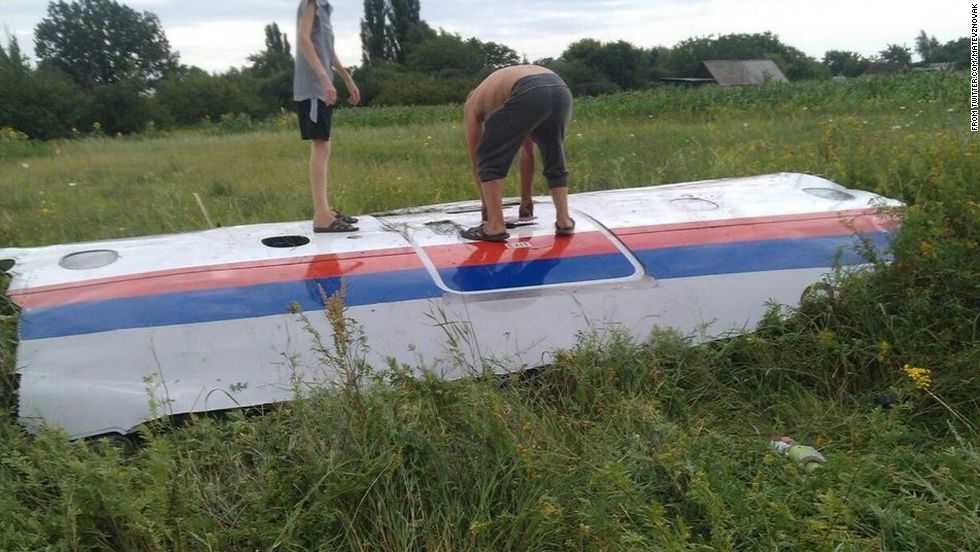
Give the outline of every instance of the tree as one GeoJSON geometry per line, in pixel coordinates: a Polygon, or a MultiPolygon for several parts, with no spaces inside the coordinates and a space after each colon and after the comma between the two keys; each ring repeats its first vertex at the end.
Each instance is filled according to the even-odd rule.
{"type": "Polygon", "coordinates": [[[517,64],[521,61],[516,51],[504,45],[490,41],[486,42],[481,42],[474,38],[470,38],[470,42],[475,40],[485,57],[484,65],[489,68],[496,69],[517,64]]]}
{"type": "Polygon", "coordinates": [[[923,62],[930,62],[930,59],[934,51],[939,48],[939,44],[935,36],[929,37],[924,30],[920,30],[919,34],[915,40],[915,49],[923,62]]]}
{"type": "Polygon", "coordinates": [[[284,70],[292,71],[294,62],[287,36],[279,28],[275,22],[264,27],[265,37],[265,48],[262,52],[250,55],[248,59],[252,64],[251,69],[257,76],[266,77],[284,70]]]}
{"type": "Polygon", "coordinates": [[[969,68],[970,52],[970,40],[967,36],[958,39],[950,41],[938,47],[931,53],[930,62],[938,63],[951,62],[955,63],[957,68],[964,69],[969,68]]]}
{"type": "Polygon", "coordinates": [[[365,65],[377,60],[383,60],[403,63],[413,43],[412,36],[418,33],[418,27],[425,24],[420,18],[420,0],[364,0],[364,16],[361,22],[362,58],[365,65]]]}
{"type": "Polygon", "coordinates": [[[443,32],[437,37],[426,41],[416,46],[408,56],[405,65],[409,69],[422,73],[445,77],[453,77],[472,76],[481,72],[486,65],[486,57],[481,48],[481,44],[475,39],[464,41],[457,35],[443,32]]]}
{"type": "Polygon", "coordinates": [[[400,63],[404,62],[407,53],[406,48],[408,44],[407,38],[413,27],[420,23],[420,0],[388,0],[389,8],[389,18],[391,49],[395,56],[395,61],[400,63]]]}
{"type": "Polygon", "coordinates": [[[262,110],[266,113],[272,113],[291,105],[293,94],[293,82],[294,62],[289,42],[285,34],[281,32],[277,24],[273,23],[265,26],[265,48],[262,52],[250,55],[248,59],[253,64],[243,72],[242,78],[254,80],[249,87],[257,92],[263,106],[262,110]]]}
{"type": "Polygon", "coordinates": [[[70,3],[60,0],[48,5],[47,15],[37,26],[35,32],[35,51],[41,66],[54,67],[65,73],[77,84],[83,87],[112,84],[125,81],[138,83],[141,89],[151,88],[168,71],[177,66],[177,55],[172,53],[158,17],[150,12],[139,13],[112,0],[80,0],[70,3]]]}
{"type": "Polygon", "coordinates": [[[839,50],[828,50],[824,56],[823,63],[828,69],[832,75],[836,76],[855,77],[864,73],[871,66],[871,61],[856,52],[839,50]]]}
{"type": "Polygon", "coordinates": [[[14,68],[22,70],[28,70],[27,58],[23,56],[18,42],[16,37],[8,34],[8,46],[6,50],[0,44],[0,67],[14,68]]]}
{"type": "Polygon", "coordinates": [[[645,86],[651,77],[650,54],[623,40],[604,44],[594,39],[586,38],[570,44],[562,55],[559,63],[549,67],[559,72],[575,93],[589,95],[641,88],[645,86]]]}
{"type": "Polygon", "coordinates": [[[385,0],[364,0],[364,17],[361,21],[362,63],[367,66],[374,60],[390,60],[392,56],[388,50],[389,41],[386,36],[387,28],[387,5],[385,0]]]}
{"type": "Polygon", "coordinates": [[[882,61],[889,63],[895,63],[901,65],[908,65],[911,61],[911,50],[907,47],[903,45],[892,44],[888,44],[886,48],[880,52],[879,56],[882,61]]]}
{"type": "Polygon", "coordinates": [[[23,56],[15,39],[11,38],[7,50],[0,44],[0,127],[10,127],[25,133],[32,138],[45,139],[71,136],[74,127],[85,128],[90,110],[90,101],[75,84],[58,71],[40,71],[32,70],[23,56]]]}
{"type": "Polygon", "coordinates": [[[243,75],[240,71],[232,70],[225,74],[212,75],[201,69],[193,67],[177,73],[170,74],[162,80],[153,99],[158,109],[167,114],[167,122],[183,125],[199,124],[202,120],[218,121],[222,115],[244,113],[255,116],[266,115],[274,110],[267,105],[264,114],[255,84],[255,80],[243,75]]]}

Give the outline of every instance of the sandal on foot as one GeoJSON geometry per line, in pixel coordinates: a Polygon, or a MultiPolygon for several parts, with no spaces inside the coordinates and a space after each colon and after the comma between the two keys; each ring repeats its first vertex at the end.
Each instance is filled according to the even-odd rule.
{"type": "Polygon", "coordinates": [[[332,223],[325,227],[314,227],[313,231],[316,233],[335,233],[354,232],[359,230],[359,228],[343,220],[339,217],[336,217],[332,223]]]}
{"type": "Polygon", "coordinates": [[[481,225],[460,231],[461,237],[471,240],[498,242],[506,241],[510,237],[508,232],[502,232],[498,234],[486,234],[481,225]]]}
{"type": "Polygon", "coordinates": [[[560,227],[556,221],[555,226],[555,234],[559,236],[567,236],[573,234],[575,227],[575,223],[574,219],[571,219],[571,226],[565,227],[560,227]]]}
{"type": "Polygon", "coordinates": [[[358,222],[357,218],[343,213],[335,210],[334,213],[336,218],[339,219],[348,224],[354,224],[358,222]]]}

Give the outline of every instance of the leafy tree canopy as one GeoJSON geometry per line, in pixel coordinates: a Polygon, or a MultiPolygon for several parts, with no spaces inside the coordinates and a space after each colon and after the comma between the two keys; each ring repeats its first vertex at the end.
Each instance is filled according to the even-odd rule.
{"type": "Polygon", "coordinates": [[[281,31],[276,23],[272,23],[264,27],[265,37],[265,48],[262,52],[250,55],[248,59],[252,64],[251,69],[259,76],[268,76],[281,71],[293,71],[293,59],[289,42],[285,33],[281,31]]]}
{"type": "Polygon", "coordinates": [[[938,47],[930,53],[929,62],[936,63],[951,62],[955,63],[957,68],[964,69],[969,68],[970,52],[970,41],[968,37],[960,37],[962,38],[950,41],[938,47]]]}
{"type": "Polygon", "coordinates": [[[113,0],[78,0],[70,3],[61,0],[48,4],[47,16],[37,25],[35,32],[35,51],[42,67],[58,68],[80,86],[89,87],[127,81],[136,82],[142,89],[150,88],[168,71],[177,66],[177,55],[172,53],[158,17],[150,12],[138,12],[113,0]]]}
{"type": "MultiPolygon", "coordinates": [[[[424,25],[420,18],[420,0],[364,0],[364,16],[361,22],[362,60],[365,65],[381,60],[401,63],[405,62],[407,55],[413,44],[419,42],[420,24],[424,25]]],[[[426,24],[421,31],[424,36],[426,28],[431,31],[426,24]]]]}
{"type": "Polygon", "coordinates": [[[924,30],[920,30],[919,34],[915,40],[915,49],[923,62],[931,62],[932,55],[940,46],[935,36],[929,37],[924,30]]]}
{"type": "Polygon", "coordinates": [[[885,49],[880,52],[880,59],[885,62],[894,63],[905,65],[911,63],[911,50],[907,47],[903,45],[889,44],[885,49]]]}
{"type": "Polygon", "coordinates": [[[828,50],[824,56],[823,63],[833,76],[855,77],[864,73],[871,66],[871,60],[867,59],[856,52],[839,50],[828,50]]]}

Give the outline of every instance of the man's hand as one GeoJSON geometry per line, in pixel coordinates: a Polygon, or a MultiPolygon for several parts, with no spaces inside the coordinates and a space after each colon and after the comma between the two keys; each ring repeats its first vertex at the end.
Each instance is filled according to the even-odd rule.
{"type": "Polygon", "coordinates": [[[336,103],[337,97],[337,90],[333,84],[326,75],[324,75],[319,77],[324,96],[324,100],[327,105],[332,105],[336,103]]]}
{"type": "Polygon", "coordinates": [[[353,80],[348,81],[346,84],[349,93],[348,100],[350,105],[355,105],[359,103],[360,97],[360,92],[353,80]]]}

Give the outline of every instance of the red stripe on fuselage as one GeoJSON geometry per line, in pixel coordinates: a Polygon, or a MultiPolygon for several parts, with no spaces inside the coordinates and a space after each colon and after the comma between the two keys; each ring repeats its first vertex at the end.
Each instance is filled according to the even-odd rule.
{"type": "Polygon", "coordinates": [[[553,258],[592,255],[619,251],[616,246],[606,235],[596,231],[574,233],[568,236],[540,235],[513,238],[505,242],[479,242],[475,241],[424,247],[424,251],[436,268],[452,268],[460,266],[517,262],[528,262],[553,258]]]}
{"type": "MultiPolygon", "coordinates": [[[[13,290],[8,290],[9,297],[17,304],[25,308],[198,289],[234,287],[274,282],[423,268],[421,261],[411,247],[385,249],[172,269],[13,290]]],[[[612,233],[632,250],[786,237],[803,237],[846,233],[854,229],[860,231],[894,228],[894,220],[877,214],[875,209],[858,210],[692,222],[612,229],[612,233]]],[[[513,238],[507,242],[466,242],[425,247],[425,252],[437,269],[478,264],[522,262],[559,257],[591,255],[617,251],[616,245],[600,232],[590,231],[563,237],[548,235],[513,238]]]]}
{"type": "Polygon", "coordinates": [[[630,249],[647,249],[704,244],[749,241],[778,238],[808,237],[843,234],[855,231],[861,232],[889,230],[896,226],[895,218],[877,213],[876,209],[856,210],[770,217],[756,217],[726,220],[682,223],[613,229],[612,233],[630,249]]]}
{"type": "Polygon", "coordinates": [[[199,289],[222,288],[275,282],[407,269],[424,267],[411,247],[261,261],[254,261],[166,270],[84,281],[75,283],[44,286],[9,292],[10,299],[22,307],[27,308],[74,302],[88,301],[199,289]]]}

